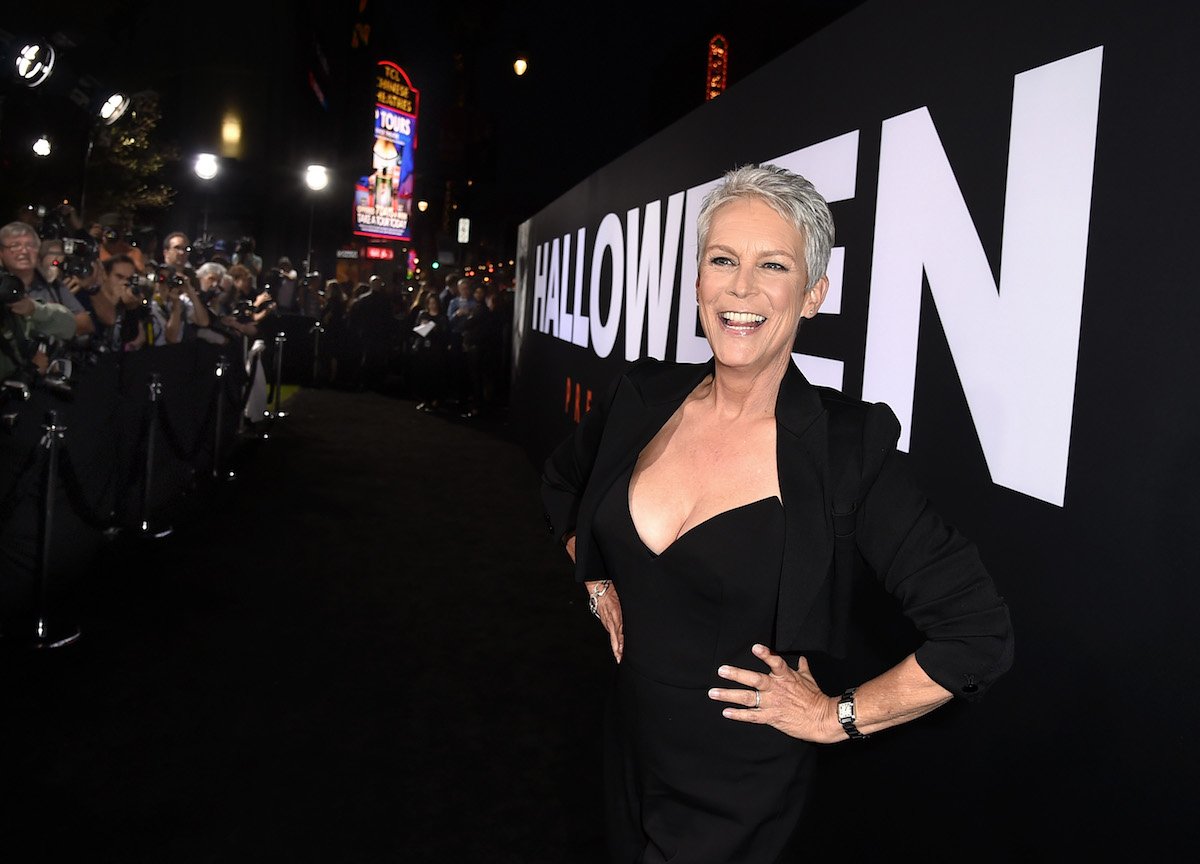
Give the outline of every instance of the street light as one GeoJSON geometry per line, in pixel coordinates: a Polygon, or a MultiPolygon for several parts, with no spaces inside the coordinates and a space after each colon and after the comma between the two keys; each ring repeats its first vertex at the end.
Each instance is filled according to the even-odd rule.
{"type": "Polygon", "coordinates": [[[199,153],[196,158],[194,165],[194,171],[199,178],[204,181],[205,191],[204,199],[202,237],[207,239],[208,231],[209,199],[209,183],[217,174],[219,170],[219,165],[216,155],[209,153],[199,153]]]}
{"type": "Polygon", "coordinates": [[[329,179],[327,170],[325,166],[317,164],[307,166],[306,170],[305,181],[309,188],[314,191],[319,191],[323,189],[328,185],[329,179]]]}
{"type": "Polygon", "coordinates": [[[33,153],[38,156],[43,158],[49,156],[51,152],[51,144],[46,135],[41,135],[34,143],[32,147],[33,153]]]}
{"type": "Polygon", "coordinates": [[[28,43],[21,48],[17,55],[15,65],[18,76],[27,87],[34,88],[43,83],[53,71],[55,60],[55,53],[53,47],[44,43],[28,43]]]}
{"type": "Polygon", "coordinates": [[[99,116],[105,125],[111,126],[124,115],[130,104],[130,98],[123,93],[117,92],[109,96],[99,109],[99,116]]]}
{"type": "Polygon", "coordinates": [[[197,155],[194,166],[194,170],[197,176],[205,181],[213,179],[219,171],[219,164],[215,155],[208,153],[201,153],[197,155]]]}
{"type": "MultiPolygon", "coordinates": [[[[312,192],[318,192],[326,188],[329,182],[329,175],[326,167],[319,164],[312,164],[307,166],[305,176],[305,183],[312,192]]],[[[313,244],[312,240],[315,211],[315,196],[310,196],[310,216],[307,249],[306,254],[306,272],[313,272],[313,244]]]]}

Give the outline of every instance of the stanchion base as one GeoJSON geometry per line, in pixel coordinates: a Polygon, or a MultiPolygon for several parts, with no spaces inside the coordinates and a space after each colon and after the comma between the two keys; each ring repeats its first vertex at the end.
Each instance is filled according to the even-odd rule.
{"type": "Polygon", "coordinates": [[[36,623],[34,636],[30,643],[30,647],[37,649],[54,648],[64,647],[77,641],[82,635],[79,627],[75,624],[65,628],[52,629],[44,619],[39,619],[36,623]]]}

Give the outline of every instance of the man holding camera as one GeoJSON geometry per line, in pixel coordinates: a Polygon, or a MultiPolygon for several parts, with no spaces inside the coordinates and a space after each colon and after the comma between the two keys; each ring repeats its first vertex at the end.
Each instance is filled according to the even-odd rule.
{"type": "MultiPolygon", "coordinates": [[[[146,257],[138,246],[132,240],[132,227],[129,223],[121,221],[116,224],[93,223],[100,226],[99,243],[99,259],[102,264],[112,257],[122,255],[128,256],[133,263],[136,271],[139,275],[144,275],[146,271],[146,257]]],[[[91,228],[88,234],[92,234],[91,228]]]]}
{"type": "Polygon", "coordinates": [[[74,260],[67,259],[63,239],[53,238],[41,241],[39,262],[32,281],[27,287],[27,293],[32,299],[64,305],[75,317],[77,328],[76,337],[91,336],[95,331],[94,323],[88,310],[76,295],[81,291],[89,291],[101,281],[101,269],[98,260],[91,260],[90,272],[82,273],[86,265],[81,255],[74,260]]]}
{"type": "Polygon", "coordinates": [[[250,270],[256,280],[262,275],[263,262],[262,257],[256,254],[256,242],[253,237],[245,236],[240,239],[231,260],[232,265],[240,264],[250,270]]]}
{"type": "Polygon", "coordinates": [[[189,264],[190,243],[184,232],[175,231],[166,236],[163,246],[163,266],[158,274],[155,296],[150,308],[153,321],[153,344],[157,346],[178,343],[195,334],[195,328],[206,328],[211,324],[207,308],[198,295],[199,283],[189,264]]]}
{"type": "Polygon", "coordinates": [[[133,291],[139,279],[134,261],[128,255],[115,255],[105,260],[101,266],[104,274],[100,289],[91,297],[92,311],[95,317],[96,331],[92,344],[100,351],[118,352],[135,346],[141,331],[140,325],[146,308],[140,293],[133,291]]]}
{"type": "Polygon", "coordinates": [[[76,317],[65,306],[31,298],[28,292],[36,274],[40,240],[35,230],[25,222],[17,221],[0,228],[0,262],[5,270],[0,277],[0,379],[7,379],[15,373],[45,373],[50,362],[44,345],[51,339],[68,340],[76,336],[76,317]]]}

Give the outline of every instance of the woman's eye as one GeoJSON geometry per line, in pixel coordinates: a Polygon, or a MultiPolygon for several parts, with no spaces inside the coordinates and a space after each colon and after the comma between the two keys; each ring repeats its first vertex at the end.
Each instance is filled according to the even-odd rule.
{"type": "Polygon", "coordinates": [[[763,267],[767,269],[776,270],[782,272],[787,272],[788,268],[784,264],[777,262],[764,262],[763,267]]]}
{"type": "Polygon", "coordinates": [[[732,259],[726,256],[717,255],[710,259],[710,265],[719,267],[732,266],[734,263],[732,259]]]}

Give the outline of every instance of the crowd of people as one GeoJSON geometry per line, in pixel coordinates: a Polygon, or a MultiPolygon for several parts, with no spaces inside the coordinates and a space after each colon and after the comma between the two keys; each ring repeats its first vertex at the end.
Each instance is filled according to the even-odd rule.
{"type": "Polygon", "coordinates": [[[39,217],[30,209],[0,228],[3,318],[0,322],[0,378],[15,386],[69,380],[72,364],[97,353],[130,351],[199,339],[221,344],[237,339],[246,347],[282,325],[282,315],[310,319],[314,340],[302,347],[314,353],[308,384],[354,389],[379,389],[415,399],[421,411],[449,413],[468,419],[498,410],[505,400],[513,288],[503,272],[467,269],[411,280],[374,275],[361,282],[340,281],[315,272],[299,272],[286,255],[267,268],[252,236],[232,244],[203,238],[194,244],[182,230],[167,233],[160,246],[134,243],[129,235],[99,222],[86,223],[68,206],[39,217]]]}

